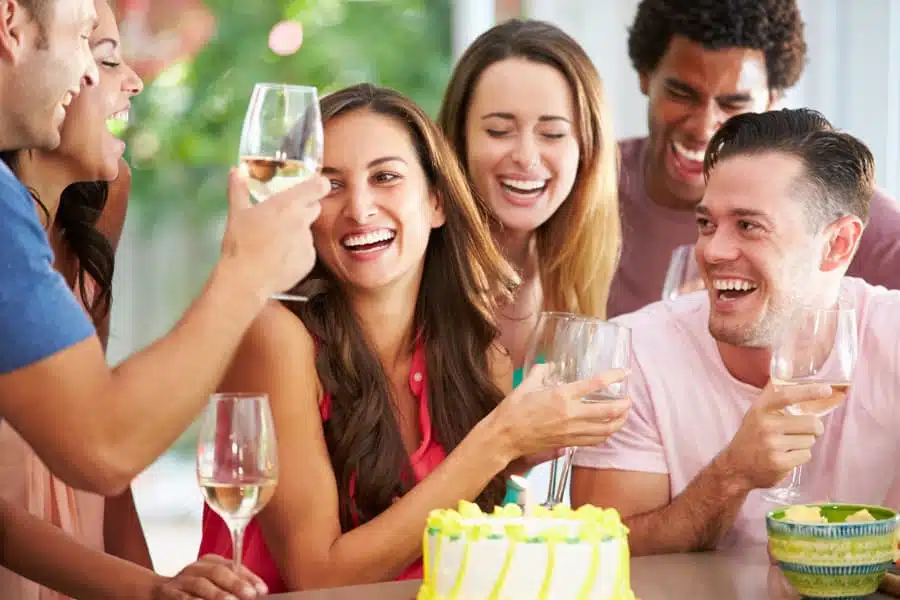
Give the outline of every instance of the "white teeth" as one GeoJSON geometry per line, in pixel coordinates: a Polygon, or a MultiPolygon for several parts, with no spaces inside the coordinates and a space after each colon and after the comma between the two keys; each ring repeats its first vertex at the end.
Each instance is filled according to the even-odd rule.
{"type": "Polygon", "coordinates": [[[535,180],[524,180],[508,178],[501,178],[500,181],[503,185],[515,192],[524,193],[532,193],[544,188],[547,182],[545,179],[535,180]]]}
{"type": "Polygon", "coordinates": [[[380,229],[363,234],[351,235],[343,239],[342,243],[345,247],[350,248],[369,245],[384,241],[392,240],[395,236],[395,232],[387,229],[380,229]]]}
{"type": "Polygon", "coordinates": [[[61,103],[63,107],[68,107],[72,101],[75,95],[71,92],[67,92],[64,97],[61,103]]]}
{"type": "Polygon", "coordinates": [[[679,155],[691,161],[698,162],[704,162],[705,152],[704,150],[697,151],[689,150],[678,142],[673,142],[673,146],[679,155]]]}
{"type": "Polygon", "coordinates": [[[732,290],[737,291],[748,291],[757,289],[758,285],[749,281],[741,279],[717,279],[713,281],[713,285],[716,290],[723,291],[728,291],[732,290]]]}
{"type": "Polygon", "coordinates": [[[124,111],[119,111],[111,115],[107,120],[116,121],[120,121],[129,122],[130,115],[128,110],[122,110],[124,111]]]}

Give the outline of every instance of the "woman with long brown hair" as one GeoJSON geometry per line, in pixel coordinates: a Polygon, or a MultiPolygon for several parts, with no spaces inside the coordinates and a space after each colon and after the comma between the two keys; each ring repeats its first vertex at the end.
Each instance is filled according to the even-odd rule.
{"type": "MultiPolygon", "coordinates": [[[[275,591],[347,585],[421,576],[421,535],[430,510],[456,506],[460,499],[475,500],[486,510],[502,502],[507,475],[528,468],[528,457],[567,446],[599,443],[622,424],[629,403],[585,404],[578,399],[586,392],[624,374],[611,372],[601,379],[543,390],[533,376],[511,394],[512,371],[507,354],[499,345],[495,315],[514,290],[518,278],[492,242],[482,206],[475,199],[453,153],[435,125],[420,108],[396,92],[362,84],[328,95],[321,102],[325,133],[324,172],[333,186],[313,230],[319,264],[296,291],[310,297],[309,303],[270,306],[247,335],[222,386],[223,391],[257,391],[269,394],[278,435],[280,478],[273,499],[246,531],[243,562],[275,591]]],[[[207,509],[201,551],[231,555],[231,540],[224,522],[207,509]]]]}
{"type": "Polygon", "coordinates": [[[586,53],[572,38],[555,26],[541,21],[512,19],[490,29],[477,38],[462,55],[451,76],[437,122],[460,159],[477,195],[489,206],[494,238],[523,279],[514,302],[498,312],[501,340],[517,369],[523,364],[526,343],[542,309],[604,318],[609,290],[619,255],[621,239],[617,192],[616,148],[611,116],[605,100],[601,78],[586,53]]]}

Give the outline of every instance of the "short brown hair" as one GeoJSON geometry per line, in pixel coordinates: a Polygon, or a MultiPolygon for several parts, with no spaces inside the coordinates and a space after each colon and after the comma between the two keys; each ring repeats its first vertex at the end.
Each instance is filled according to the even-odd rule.
{"type": "Polygon", "coordinates": [[[20,4],[38,24],[40,36],[38,43],[40,48],[47,48],[48,42],[46,32],[49,25],[50,13],[50,6],[58,0],[17,0],[20,4]]]}
{"type": "Polygon", "coordinates": [[[51,4],[57,0],[18,0],[21,5],[35,18],[43,25],[46,24],[46,20],[49,16],[49,9],[51,4]]]}
{"type": "Polygon", "coordinates": [[[812,220],[811,225],[818,228],[843,216],[855,215],[864,222],[868,221],[870,200],[874,192],[875,168],[873,155],[864,143],[848,133],[836,130],[824,116],[815,110],[800,108],[741,114],[730,119],[719,129],[710,141],[704,163],[704,173],[707,178],[718,163],[738,155],[756,155],[775,152],[793,156],[802,161],[805,172],[804,181],[798,182],[805,196],[803,200],[812,220]]]}

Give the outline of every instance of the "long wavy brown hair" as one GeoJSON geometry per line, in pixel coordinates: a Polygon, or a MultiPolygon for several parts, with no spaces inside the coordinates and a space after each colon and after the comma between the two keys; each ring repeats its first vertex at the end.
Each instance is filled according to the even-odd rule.
{"type": "Polygon", "coordinates": [[[580,157],[575,183],[570,194],[555,213],[535,231],[545,309],[604,317],[611,283],[619,259],[621,236],[617,184],[617,148],[601,79],[589,57],[576,41],[556,26],[541,21],[512,19],[491,28],[476,39],[459,59],[444,95],[438,122],[468,172],[466,130],[473,93],[481,75],[490,65],[508,58],[520,58],[551,66],[560,72],[568,82],[575,102],[577,132],[579,137],[580,157]]]}
{"type": "MultiPolygon", "coordinates": [[[[411,101],[393,90],[362,83],[331,94],[321,100],[322,122],[356,111],[368,111],[394,120],[406,127],[431,190],[435,192],[447,219],[442,227],[432,230],[425,253],[423,273],[415,308],[413,330],[425,347],[428,402],[435,438],[449,454],[504,397],[492,377],[489,353],[500,332],[493,318],[500,304],[509,301],[519,278],[492,241],[485,208],[476,198],[454,154],[433,121],[411,101]]],[[[286,303],[320,342],[315,365],[325,392],[332,395],[332,412],[323,429],[338,487],[341,525],[345,531],[376,517],[415,484],[409,457],[402,441],[387,374],[361,326],[344,291],[321,260],[308,277],[295,288],[311,298],[306,304],[286,303]],[[350,495],[351,483],[355,481],[354,496],[350,495]]],[[[502,502],[505,491],[505,480],[498,475],[483,491],[477,501],[486,510],[502,502]]],[[[409,339],[409,351],[411,355],[417,339],[409,339]]]]}

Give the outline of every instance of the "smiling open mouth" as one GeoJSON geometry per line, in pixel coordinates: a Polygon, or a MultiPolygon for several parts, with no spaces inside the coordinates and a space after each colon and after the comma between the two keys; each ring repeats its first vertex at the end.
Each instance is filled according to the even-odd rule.
{"type": "Polygon", "coordinates": [[[528,180],[508,178],[500,178],[499,181],[502,188],[506,191],[517,196],[527,199],[531,199],[537,197],[546,190],[549,180],[545,179],[534,179],[528,180]]]}
{"type": "Polygon", "coordinates": [[[387,248],[392,244],[396,236],[396,231],[389,229],[380,229],[360,234],[353,234],[345,236],[341,241],[341,245],[347,250],[354,253],[364,253],[373,252],[387,248]]]}
{"type": "Polygon", "coordinates": [[[748,296],[757,290],[759,285],[749,280],[733,278],[727,279],[717,279],[713,280],[713,286],[719,299],[725,301],[741,299],[748,296]]]}

